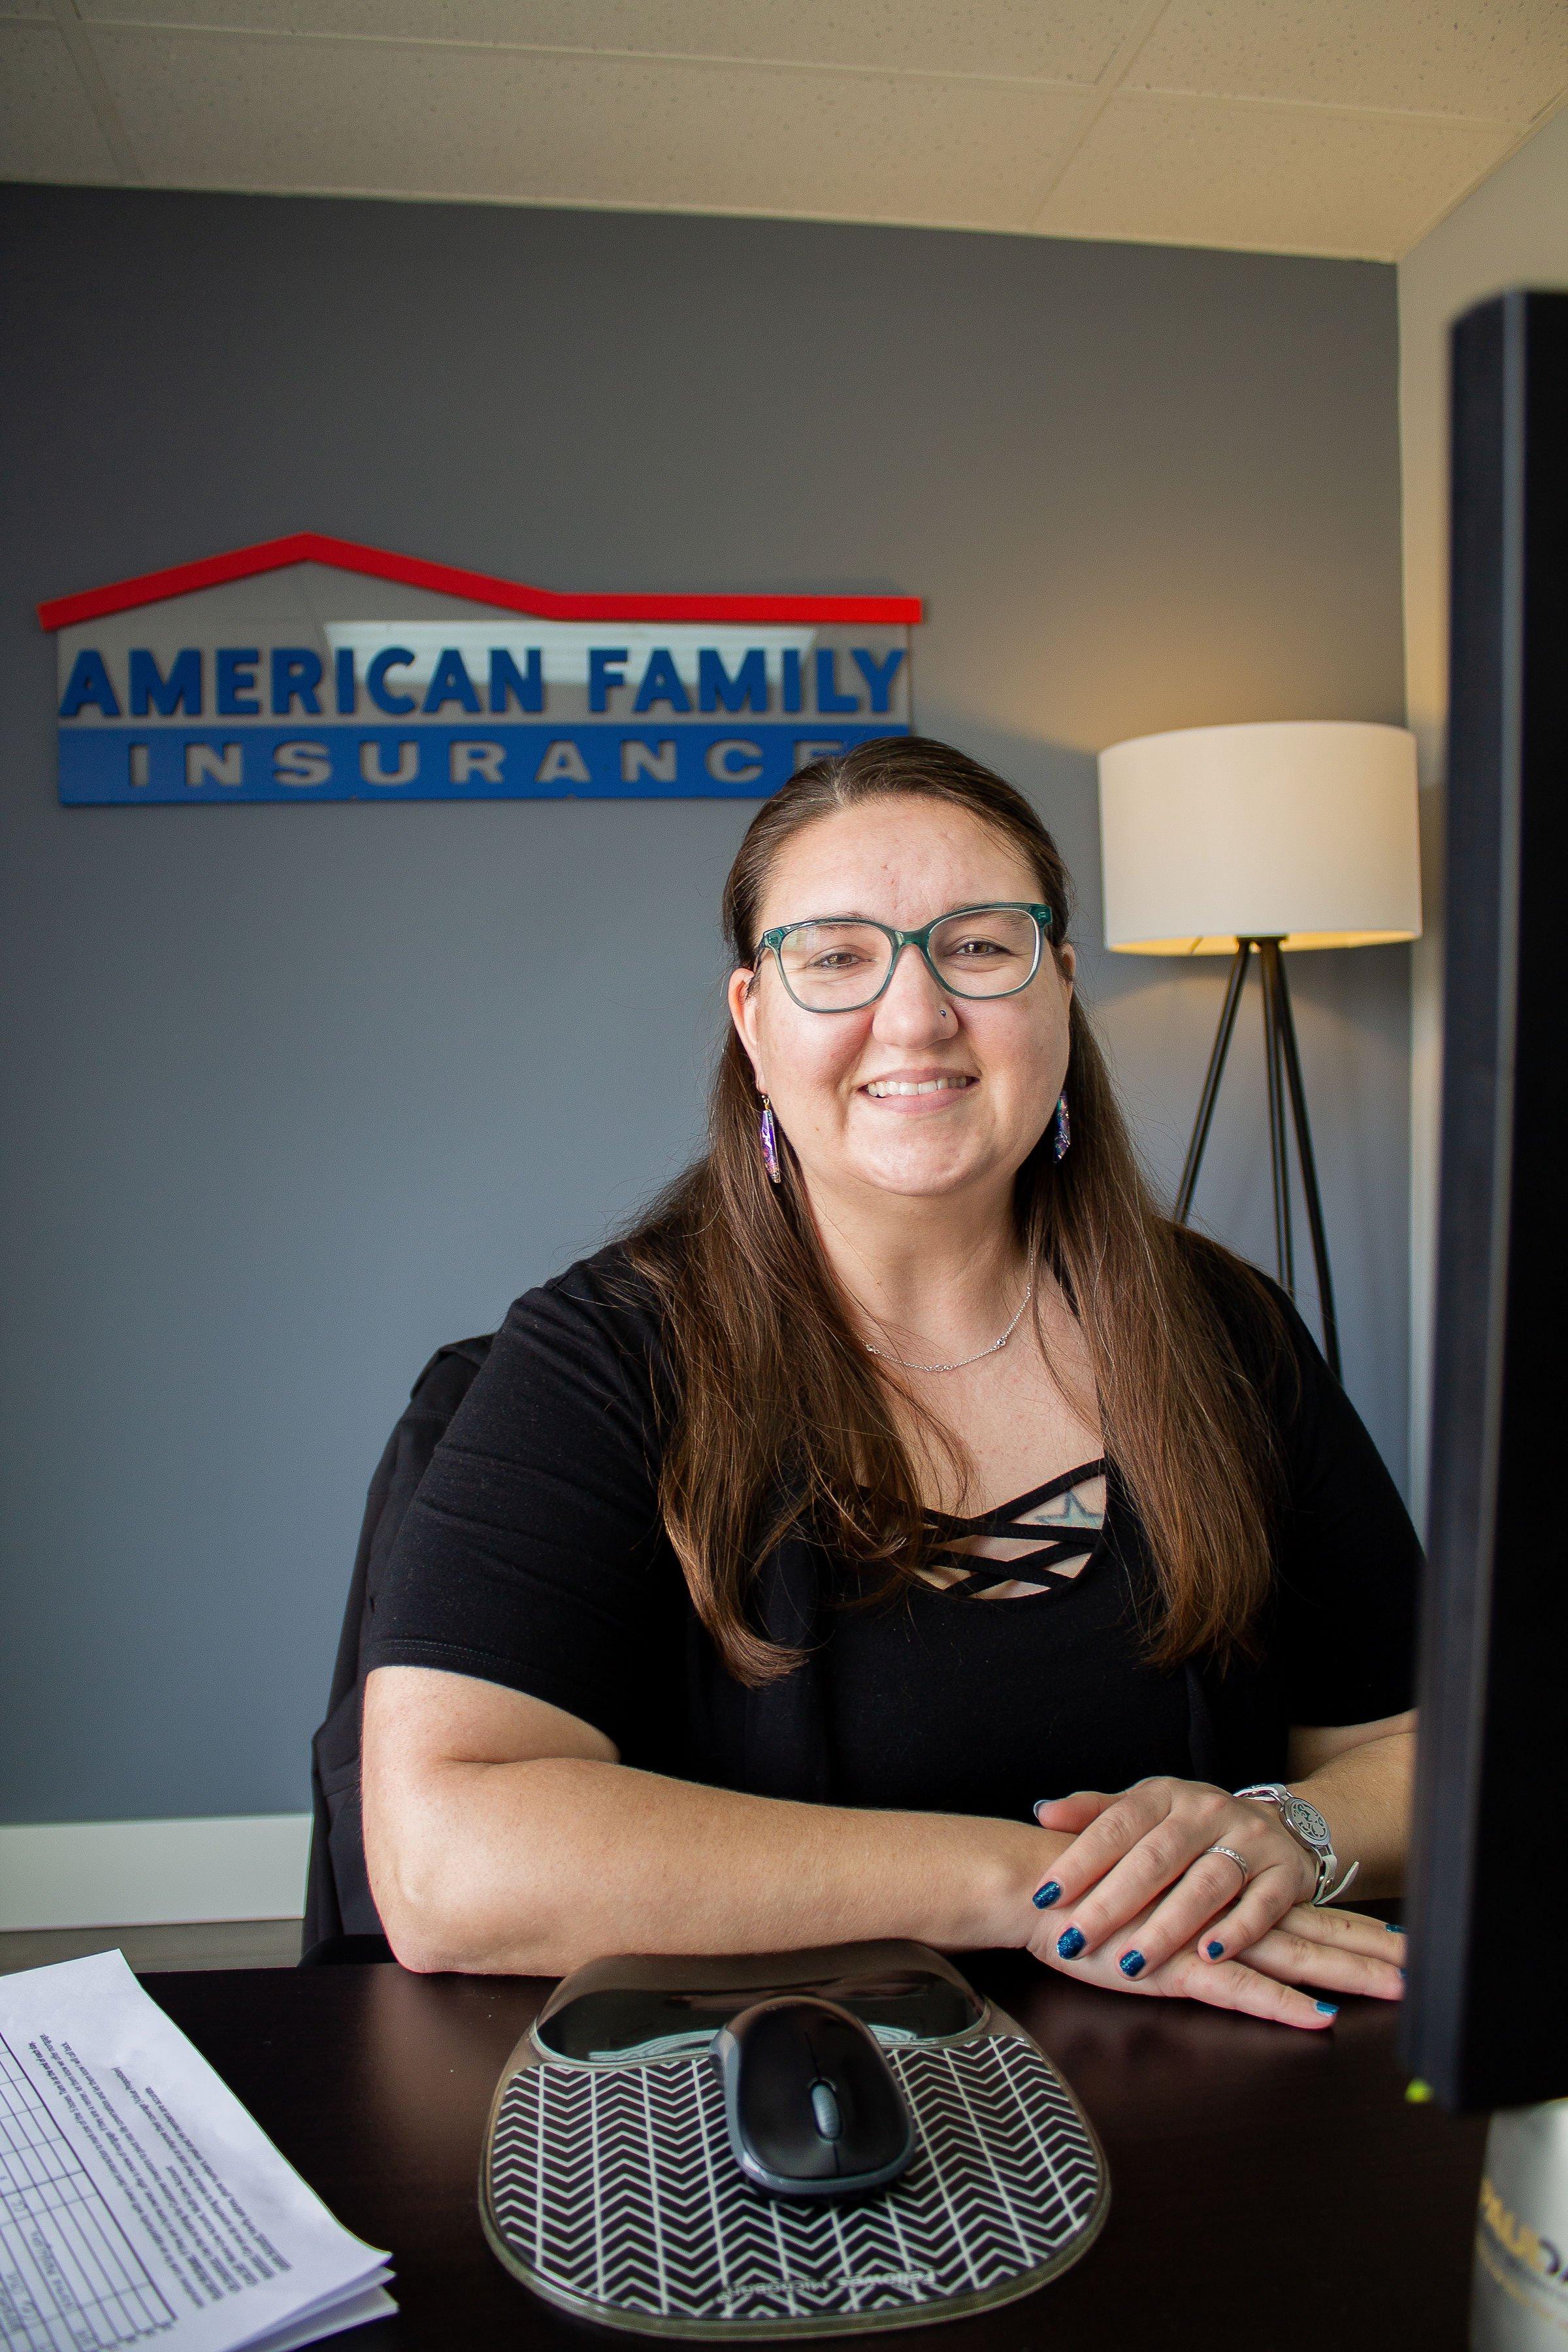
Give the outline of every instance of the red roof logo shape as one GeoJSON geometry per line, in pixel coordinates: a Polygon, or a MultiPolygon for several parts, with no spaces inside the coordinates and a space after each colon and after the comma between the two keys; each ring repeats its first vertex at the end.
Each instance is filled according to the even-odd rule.
{"type": "Polygon", "coordinates": [[[39,625],[48,632],[307,562],[467,600],[544,621],[587,622],[651,621],[726,624],[911,625],[922,620],[921,599],[907,596],[762,594],[596,594],[560,593],[452,565],[399,554],[314,531],[302,531],[39,604],[39,625]]]}

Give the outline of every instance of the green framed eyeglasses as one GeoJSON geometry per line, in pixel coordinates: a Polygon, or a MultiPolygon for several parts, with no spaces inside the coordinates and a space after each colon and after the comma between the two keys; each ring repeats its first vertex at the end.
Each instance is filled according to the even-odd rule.
{"type": "Polygon", "coordinates": [[[1052,924],[1052,910],[1044,904],[997,902],[952,910],[917,929],[905,930],[858,916],[822,917],[771,929],[759,939],[755,970],[771,951],[790,997],[804,1009],[825,1013],[862,1009],[878,1000],[890,983],[899,955],[906,945],[917,949],[939,987],[951,995],[979,1000],[1011,996],[1027,986],[1039,968],[1046,933],[1052,924]]]}

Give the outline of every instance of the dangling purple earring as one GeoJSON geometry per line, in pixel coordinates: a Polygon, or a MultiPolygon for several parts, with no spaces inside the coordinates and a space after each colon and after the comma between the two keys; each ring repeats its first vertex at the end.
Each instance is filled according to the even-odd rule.
{"type": "Polygon", "coordinates": [[[782,1181],[782,1171],[778,1150],[776,1129],[769,1098],[764,1094],[759,1123],[759,1135],[763,1161],[769,1178],[775,1186],[782,1181]]]}
{"type": "Polygon", "coordinates": [[[1052,1125],[1052,1148],[1055,1159],[1058,1163],[1067,1153],[1071,1140],[1069,1117],[1065,1089],[1058,1099],[1052,1125]]]}

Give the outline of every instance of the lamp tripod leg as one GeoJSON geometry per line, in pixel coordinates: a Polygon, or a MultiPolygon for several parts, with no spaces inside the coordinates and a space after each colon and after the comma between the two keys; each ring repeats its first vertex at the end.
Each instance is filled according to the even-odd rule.
{"type": "Polygon", "coordinates": [[[1268,1125],[1277,1262],[1279,1281],[1293,1298],[1295,1291],[1285,1102],[1285,1077],[1279,1005],[1282,977],[1279,942],[1272,940],[1259,941],[1263,998],[1268,1125]]]}
{"type": "MultiPolygon", "coordinates": [[[[1322,1326],[1325,1358],[1336,1380],[1341,1376],[1339,1335],[1322,1212],[1292,1011],[1280,950],[1275,945],[1271,951],[1276,969],[1277,1026],[1289,1092],[1309,1224],[1322,1326]]],[[[1268,976],[1269,950],[1264,950],[1266,982],[1268,976]]]]}
{"type": "Polygon", "coordinates": [[[1176,1196],[1173,1213],[1176,1223],[1184,1223],[1189,1214],[1239,1005],[1252,941],[1239,939],[1230,972],[1198,1108],[1176,1196]]]}

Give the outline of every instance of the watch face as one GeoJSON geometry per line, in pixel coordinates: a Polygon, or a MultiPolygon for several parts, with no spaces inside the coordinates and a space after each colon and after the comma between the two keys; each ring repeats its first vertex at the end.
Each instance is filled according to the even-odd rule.
{"type": "Polygon", "coordinates": [[[1282,1810],[1292,1827],[1311,1843],[1329,1845],[1331,1842],[1327,1823],[1320,1812],[1310,1803],[1294,1797],[1282,1810]]]}

